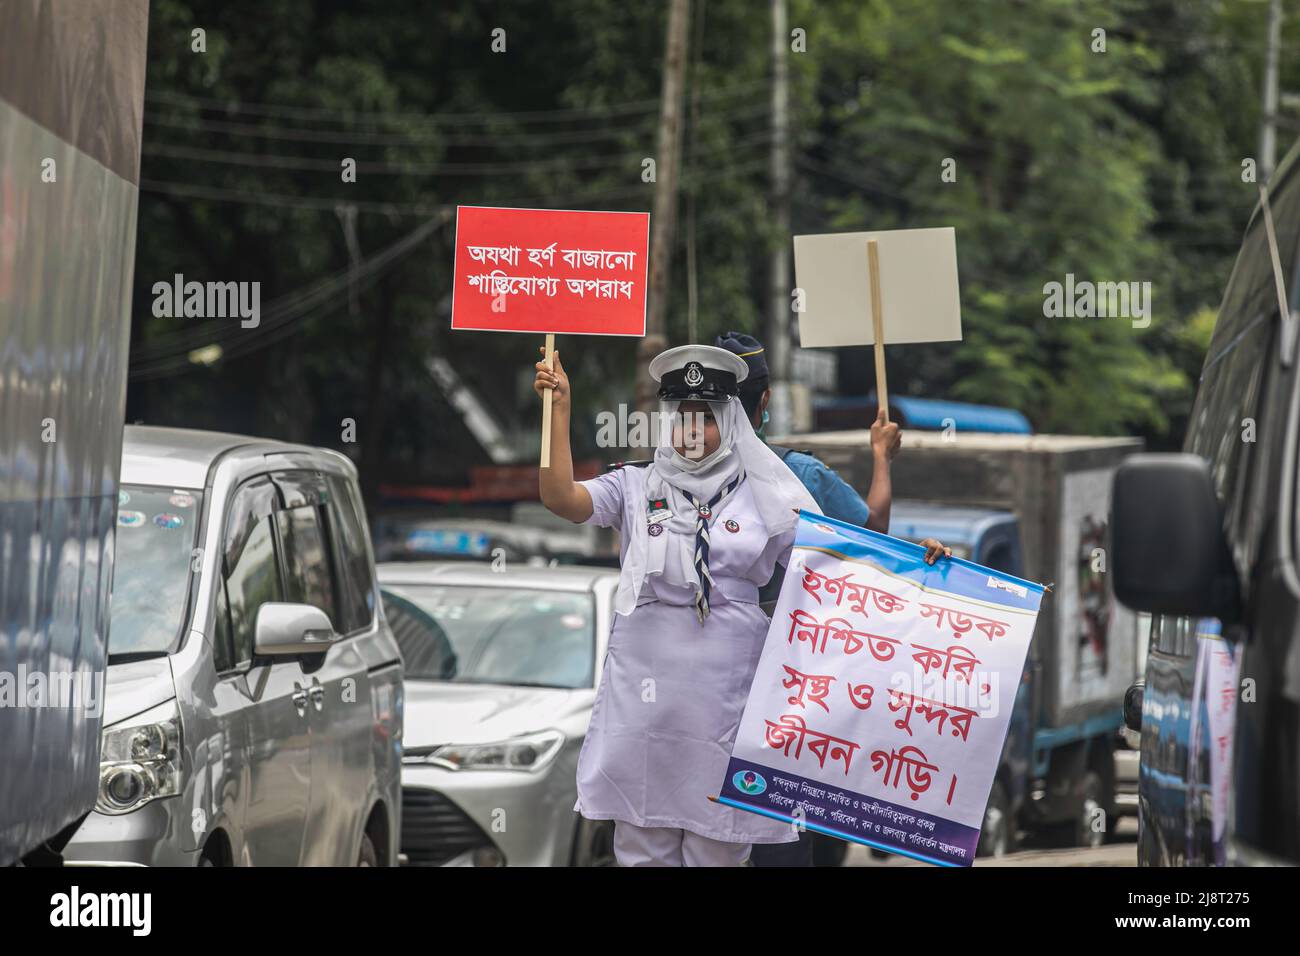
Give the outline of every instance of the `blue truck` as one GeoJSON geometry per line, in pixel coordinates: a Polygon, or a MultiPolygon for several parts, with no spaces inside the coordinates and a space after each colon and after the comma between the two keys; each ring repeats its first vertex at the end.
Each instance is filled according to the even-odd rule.
{"type": "MultiPolygon", "coordinates": [[[[1015,847],[1019,831],[1054,830],[1074,845],[1099,845],[1114,828],[1093,826],[1099,808],[1112,818],[1131,812],[1132,802],[1128,798],[1134,778],[1127,766],[1136,755],[1121,734],[1122,715],[1118,700],[1114,708],[1066,725],[1043,726],[1035,705],[1044,662],[1032,648],[1018,689],[999,766],[986,810],[979,849],[980,855],[1001,856],[1015,847]],[[1049,783],[1055,783],[1055,797],[1049,783]]],[[[1018,517],[1010,511],[898,501],[892,506],[891,535],[915,542],[931,536],[952,547],[954,555],[1020,577],[1026,577],[1018,517]]]]}

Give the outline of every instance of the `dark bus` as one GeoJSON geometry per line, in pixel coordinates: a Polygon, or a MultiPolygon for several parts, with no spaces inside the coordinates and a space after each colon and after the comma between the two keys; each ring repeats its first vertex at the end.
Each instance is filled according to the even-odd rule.
{"type": "Polygon", "coordinates": [[[1116,595],[1129,607],[1153,613],[1145,678],[1125,695],[1125,721],[1141,735],[1139,864],[1169,866],[1300,864],[1300,586],[1296,484],[1300,438],[1300,379],[1296,333],[1300,280],[1300,151],[1293,149],[1274,175],[1268,200],[1276,238],[1276,269],[1263,205],[1256,205],[1229,281],[1201,377],[1182,454],[1133,456],[1115,473],[1112,522],[1116,595]]]}
{"type": "Polygon", "coordinates": [[[59,863],[62,848],[97,801],[106,649],[122,439],[138,192],[148,7],[146,0],[0,0],[0,865],[59,863]]]}

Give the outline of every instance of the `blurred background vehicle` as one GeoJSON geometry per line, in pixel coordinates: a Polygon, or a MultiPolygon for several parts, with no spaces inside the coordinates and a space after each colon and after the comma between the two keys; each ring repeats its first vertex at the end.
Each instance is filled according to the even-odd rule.
{"type": "Polygon", "coordinates": [[[411,866],[596,866],[613,864],[611,822],[582,820],[575,811],[576,765],[587,728],[612,623],[612,600],[619,576],[611,570],[445,562],[380,564],[379,577],[386,616],[401,649],[405,670],[407,711],[402,776],[402,859],[411,866]]]}
{"type": "Polygon", "coordinates": [[[379,561],[450,560],[487,560],[494,557],[512,563],[547,564],[549,559],[545,532],[537,529],[484,519],[407,520],[384,518],[376,522],[376,556],[379,561]]]}
{"type": "MultiPolygon", "coordinates": [[[[889,399],[889,419],[903,428],[961,433],[1031,434],[1033,429],[1025,415],[1011,408],[929,398],[890,394],[889,399]]],[[[878,410],[878,400],[874,391],[866,395],[819,399],[814,404],[814,431],[821,432],[860,429],[863,423],[874,421],[878,410]]]]}
{"type": "Polygon", "coordinates": [[[58,863],[63,846],[95,802],[114,558],[114,526],[128,361],[146,65],[148,0],[128,0],[110,5],[64,0],[0,0],[0,685],[10,684],[0,695],[0,867],[22,859],[29,865],[58,863]]]}
{"type": "Polygon", "coordinates": [[[68,863],[210,866],[241,865],[393,865],[397,855],[402,719],[401,668],[397,645],[381,613],[354,465],[337,452],[220,433],[130,426],[125,429],[117,519],[118,559],[112,594],[114,628],[109,644],[107,700],[97,802],[66,848],[68,863]]]}

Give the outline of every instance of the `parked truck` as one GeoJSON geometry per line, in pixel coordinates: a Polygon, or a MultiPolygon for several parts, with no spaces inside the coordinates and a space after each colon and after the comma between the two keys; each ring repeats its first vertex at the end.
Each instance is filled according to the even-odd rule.
{"type": "MultiPolygon", "coordinates": [[[[1123,696],[1137,672],[1138,617],[1115,601],[1108,572],[1108,522],[1110,478],[1121,461],[1142,448],[1138,439],[1048,435],[939,433],[907,430],[891,473],[898,500],[891,513],[891,535],[915,541],[934,536],[955,549],[954,553],[992,568],[1051,585],[1041,609],[985,818],[979,852],[999,855],[1013,847],[1019,830],[1062,838],[1076,845],[1097,845],[1114,832],[1114,820],[1125,809],[1117,798],[1116,747],[1123,748],[1123,696]]],[[[870,485],[871,457],[867,431],[846,431],[773,439],[782,445],[811,451],[863,493],[870,485]]]]}
{"type": "Polygon", "coordinates": [[[63,846],[97,801],[104,681],[125,397],[146,55],[147,0],[116,0],[111,5],[69,0],[0,0],[0,400],[0,865],[58,863],[63,846]]]}

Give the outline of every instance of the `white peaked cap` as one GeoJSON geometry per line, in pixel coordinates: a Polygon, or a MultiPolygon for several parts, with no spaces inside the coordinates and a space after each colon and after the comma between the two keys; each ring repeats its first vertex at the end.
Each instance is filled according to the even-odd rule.
{"type": "Polygon", "coordinates": [[[749,369],[747,363],[729,350],[714,346],[692,344],[667,349],[656,356],[649,365],[649,373],[656,382],[661,381],[665,372],[685,368],[689,362],[698,362],[703,368],[734,374],[738,384],[747,377],[749,369]]]}

